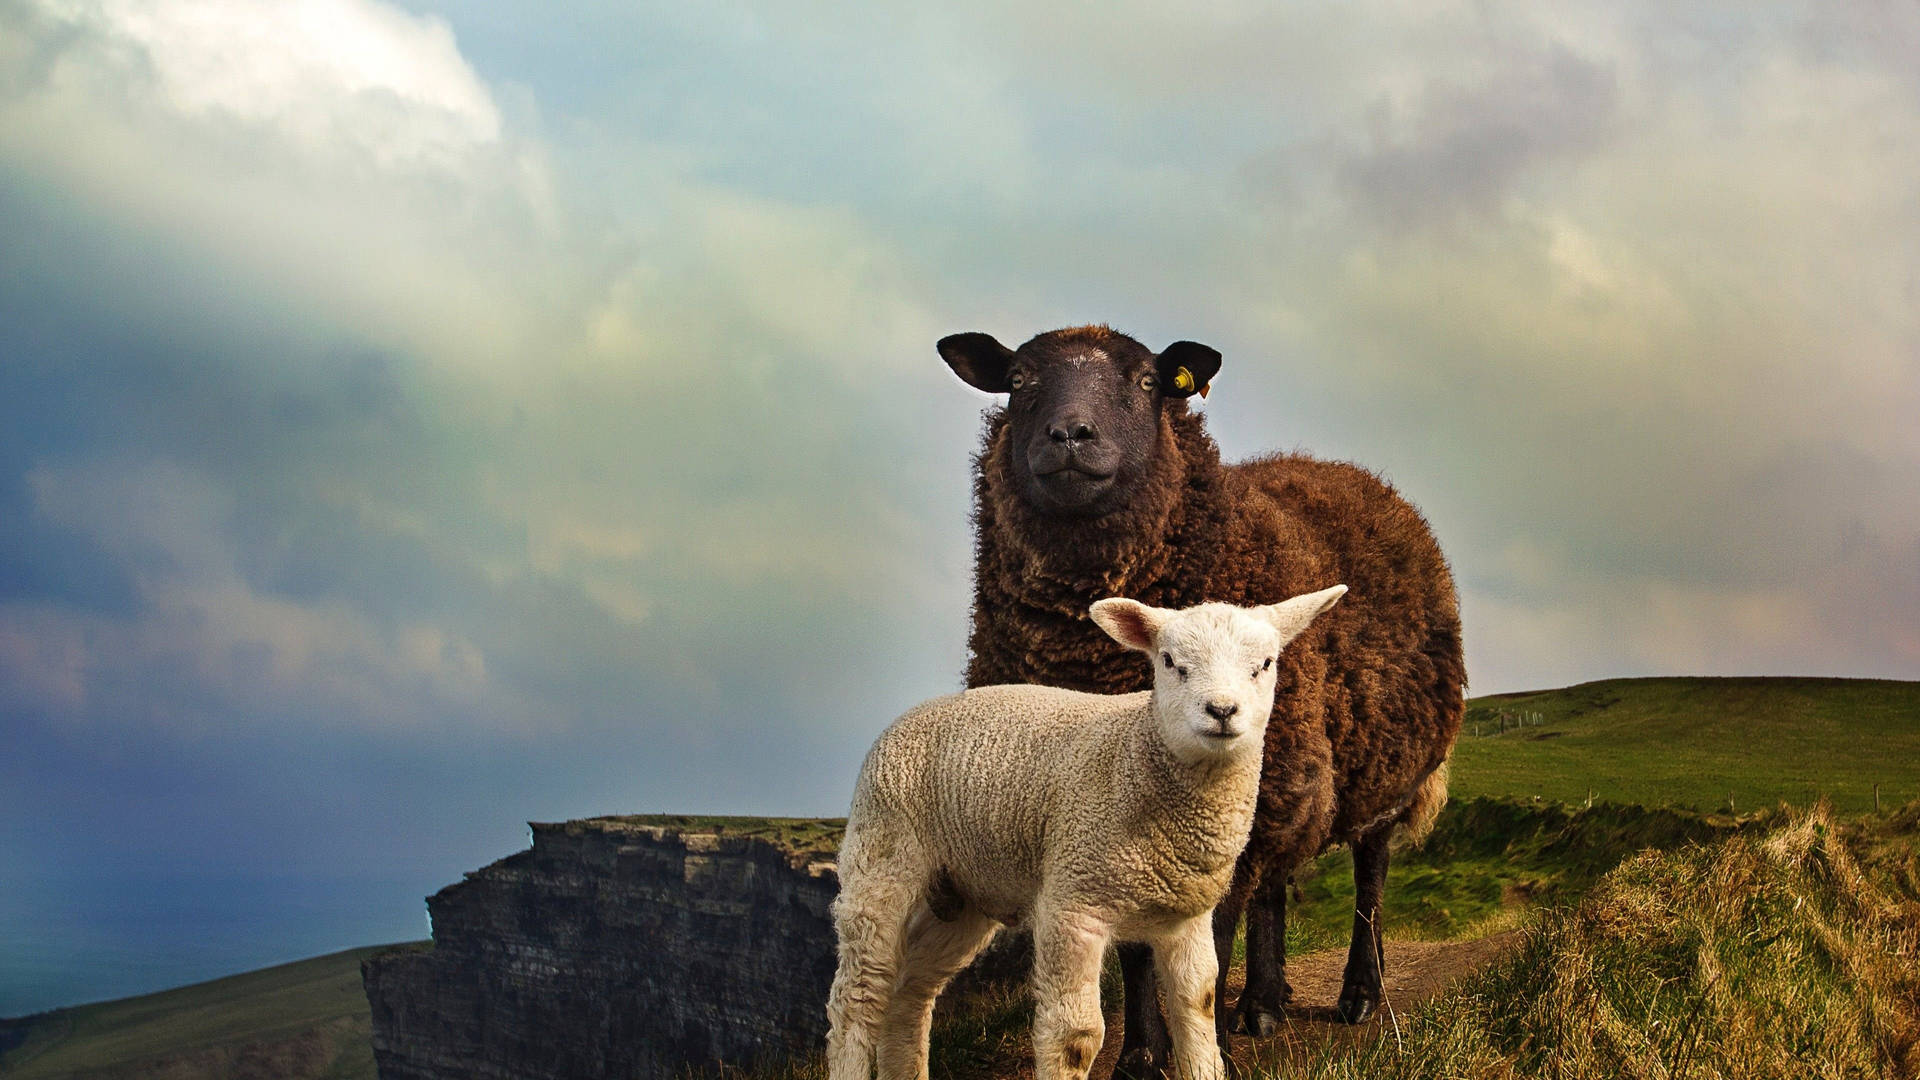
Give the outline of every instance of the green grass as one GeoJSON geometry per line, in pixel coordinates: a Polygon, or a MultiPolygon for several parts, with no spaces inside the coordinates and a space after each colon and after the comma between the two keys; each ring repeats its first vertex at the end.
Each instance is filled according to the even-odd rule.
{"type": "Polygon", "coordinates": [[[725,836],[747,837],[766,841],[796,853],[830,855],[836,851],[845,830],[845,818],[825,819],[698,815],[649,814],[608,816],[588,821],[627,823],[661,827],[688,833],[712,833],[725,836]]]}
{"type": "Polygon", "coordinates": [[[374,1080],[368,1004],[361,984],[360,961],[383,946],[350,950],[149,995],[58,1010],[6,1024],[25,1039],[0,1058],[0,1074],[11,1080],[89,1076],[128,1076],[160,1071],[169,1062],[177,1074],[243,1077],[308,1077],[332,1080],[374,1080]]]}
{"type": "Polygon", "coordinates": [[[1913,1077],[1920,1071],[1920,802],[1889,818],[1845,821],[1821,806],[1797,812],[1768,831],[1753,830],[1707,845],[1641,853],[1607,874],[1579,904],[1551,911],[1528,927],[1515,951],[1354,1053],[1328,1051],[1302,1066],[1274,1059],[1255,1075],[1323,1080],[1370,1078],[1470,1080],[1712,1077],[1733,1080],[1814,1077],[1913,1077]]]}
{"type": "MultiPolygon", "coordinates": [[[[1755,827],[1774,814],[1736,818],[1668,808],[1653,809],[1603,802],[1582,808],[1535,800],[1479,796],[1450,801],[1423,846],[1393,854],[1384,923],[1389,937],[1439,940],[1467,938],[1515,925],[1528,909],[1575,898],[1625,858],[1646,849],[1667,850],[1694,843],[1707,843],[1734,832],[1755,827]]],[[[1301,952],[1348,943],[1353,909],[1353,883],[1348,852],[1325,855],[1296,876],[1298,898],[1289,903],[1288,951],[1301,952]]]]}
{"type": "Polygon", "coordinates": [[[1534,796],[1575,805],[1592,798],[1648,806],[1672,805],[1714,810],[1748,811],[1787,803],[1803,807],[1824,796],[1843,817],[1872,811],[1875,784],[1880,784],[1883,807],[1890,808],[1920,797],[1920,683],[1877,680],[1794,678],[1651,678],[1600,681],[1557,690],[1483,697],[1469,701],[1466,722],[1453,759],[1452,788],[1455,796],[1492,795],[1534,796]],[[1541,721],[1498,733],[1501,715],[1541,721]]]}

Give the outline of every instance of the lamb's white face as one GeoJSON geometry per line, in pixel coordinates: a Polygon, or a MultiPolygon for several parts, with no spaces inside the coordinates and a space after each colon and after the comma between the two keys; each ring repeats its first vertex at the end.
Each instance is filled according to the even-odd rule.
{"type": "Polygon", "coordinates": [[[1266,621],[1231,605],[1211,604],[1181,611],[1162,625],[1155,641],[1154,700],[1163,738],[1179,757],[1190,758],[1211,754],[1228,754],[1259,743],[1272,707],[1275,690],[1275,664],[1282,644],[1279,633],[1266,621]]]}
{"type": "Polygon", "coordinates": [[[1278,659],[1282,648],[1347,591],[1343,585],[1269,606],[1250,608],[1214,603],[1181,610],[1157,609],[1122,599],[1101,600],[1091,609],[1094,620],[1120,643],[1150,654],[1154,664],[1154,712],[1163,739],[1178,758],[1188,761],[1222,759],[1244,753],[1259,753],[1274,698],[1278,659]]]}

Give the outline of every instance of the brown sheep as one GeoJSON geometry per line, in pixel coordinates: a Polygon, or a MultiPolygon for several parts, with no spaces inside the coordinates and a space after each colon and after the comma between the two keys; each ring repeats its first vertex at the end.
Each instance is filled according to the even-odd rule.
{"type": "MultiPolygon", "coordinates": [[[[1227,466],[1186,397],[1207,391],[1221,354],[1194,342],[1176,342],[1157,356],[1126,335],[1097,325],[1041,333],[1014,351],[978,332],[943,338],[937,349],[956,374],[978,390],[1009,395],[1005,407],[989,413],[975,467],[976,570],[967,685],[1033,682],[1098,693],[1125,693],[1150,685],[1137,660],[1094,626],[1085,613],[1093,600],[1118,595],[1173,609],[1210,601],[1261,605],[1344,581],[1352,593],[1285,653],[1267,739],[1256,822],[1232,890],[1217,912],[1222,977],[1240,914],[1248,914],[1248,983],[1234,1010],[1218,1016],[1222,1043],[1236,1020],[1254,1035],[1271,1033],[1290,993],[1284,975],[1285,884],[1292,870],[1334,843],[1352,845],[1357,895],[1354,932],[1337,1013],[1349,1023],[1364,1021],[1381,1000],[1380,905],[1393,829],[1424,830],[1446,799],[1446,764],[1462,718],[1465,678],[1457,600],[1448,565],[1422,516],[1377,475],[1355,465],[1284,453],[1227,466]]],[[[1121,1071],[1158,1076],[1168,1047],[1145,948],[1122,949],[1127,1011],[1121,1071]]]]}

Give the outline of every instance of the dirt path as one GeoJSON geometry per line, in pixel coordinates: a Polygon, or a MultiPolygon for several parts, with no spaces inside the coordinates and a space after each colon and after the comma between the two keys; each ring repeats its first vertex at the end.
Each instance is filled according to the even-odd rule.
{"type": "MultiPolygon", "coordinates": [[[[1369,1022],[1355,1027],[1334,1021],[1334,1006],[1339,994],[1346,957],[1345,948],[1328,949],[1291,959],[1286,972],[1294,993],[1284,1028],[1272,1038],[1282,1041],[1290,1058],[1303,1059],[1330,1044],[1351,1044],[1390,1027],[1395,1016],[1403,1025],[1415,1007],[1446,989],[1464,975],[1488,963],[1516,941],[1517,931],[1461,942],[1388,941],[1386,945],[1385,1003],[1369,1022]]],[[[1121,1043],[1121,1017],[1117,1011],[1109,1014],[1106,1041],[1090,1075],[1099,1079],[1110,1075],[1121,1043]]],[[[1233,1038],[1233,1058],[1244,1066],[1252,1056],[1253,1040],[1245,1035],[1233,1038]]],[[[1236,999],[1245,977],[1237,968],[1229,976],[1229,1001],[1236,999]]],[[[1030,1059],[1019,1073],[1023,1077],[1033,1076],[1030,1059]]],[[[1273,1060],[1273,1047],[1262,1047],[1264,1059],[1273,1060]]]]}

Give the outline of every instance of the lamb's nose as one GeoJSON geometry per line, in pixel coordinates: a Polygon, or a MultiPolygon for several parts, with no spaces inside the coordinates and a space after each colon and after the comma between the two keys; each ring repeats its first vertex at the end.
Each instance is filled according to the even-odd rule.
{"type": "Polygon", "coordinates": [[[1205,707],[1205,711],[1216,720],[1224,721],[1235,715],[1238,710],[1238,704],[1229,702],[1209,702],[1205,707]]]}

